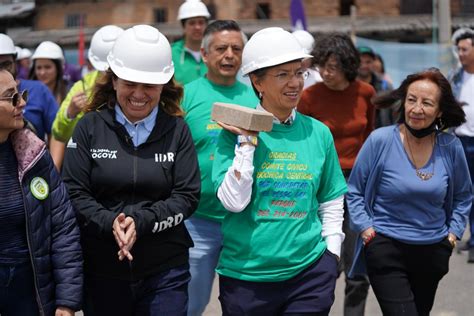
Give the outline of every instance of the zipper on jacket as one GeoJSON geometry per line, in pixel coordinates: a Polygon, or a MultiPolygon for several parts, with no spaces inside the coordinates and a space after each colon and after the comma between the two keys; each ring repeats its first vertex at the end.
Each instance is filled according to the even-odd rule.
{"type": "Polygon", "coordinates": [[[34,285],[35,291],[35,295],[40,315],[44,316],[45,315],[38,290],[38,286],[37,282],[36,271],[33,256],[30,238],[29,229],[29,224],[27,210],[26,211],[27,206],[24,193],[23,190],[22,182],[20,180],[20,185],[23,203],[24,205],[25,221],[26,227],[26,231],[27,243],[29,251],[29,255],[31,263],[32,268],[34,285]]]}
{"type": "MultiPolygon", "coordinates": [[[[133,163],[133,180],[132,199],[132,205],[135,205],[135,195],[136,191],[137,175],[137,166],[138,162],[137,153],[137,147],[134,146],[133,163]]],[[[130,277],[132,281],[134,279],[133,266],[132,260],[131,262],[129,259],[130,277]]],[[[137,227],[137,225],[135,225],[135,230],[137,227]]]]}

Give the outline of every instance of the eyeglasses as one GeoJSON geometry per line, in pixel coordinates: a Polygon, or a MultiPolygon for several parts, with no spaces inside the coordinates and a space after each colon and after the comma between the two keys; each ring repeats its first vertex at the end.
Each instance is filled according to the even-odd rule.
{"type": "Polygon", "coordinates": [[[26,103],[28,99],[28,92],[29,91],[25,90],[21,92],[22,93],[17,92],[12,95],[13,96],[7,97],[0,97],[0,100],[10,100],[11,104],[15,107],[21,104],[21,99],[23,99],[26,103]]]}
{"type": "Polygon", "coordinates": [[[274,74],[267,73],[267,75],[277,78],[277,81],[282,84],[286,84],[287,83],[294,78],[295,76],[297,80],[302,81],[306,80],[309,75],[309,71],[299,70],[292,74],[288,72],[280,72],[274,75],[274,74]]]}

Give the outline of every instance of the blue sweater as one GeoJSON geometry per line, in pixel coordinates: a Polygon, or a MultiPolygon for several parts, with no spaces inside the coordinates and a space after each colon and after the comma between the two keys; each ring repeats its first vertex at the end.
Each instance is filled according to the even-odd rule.
{"type": "MultiPolygon", "coordinates": [[[[396,146],[396,140],[399,135],[398,125],[393,125],[377,129],[367,139],[359,153],[349,179],[347,200],[351,223],[351,228],[358,234],[373,225],[374,212],[373,208],[377,190],[373,189],[379,185],[385,162],[389,159],[387,155],[391,152],[392,146],[396,146]]],[[[472,193],[471,182],[465,157],[461,143],[456,136],[440,132],[436,140],[448,178],[447,192],[443,207],[446,212],[446,226],[448,231],[461,238],[464,231],[471,206],[472,193]]],[[[365,260],[362,241],[360,235],[356,243],[354,262],[349,275],[365,274],[365,260]]],[[[410,238],[413,242],[426,240],[421,230],[418,236],[412,232],[410,238]]],[[[392,226],[397,224],[395,217],[390,219],[392,226]]],[[[414,213],[414,221],[419,220],[414,213]]]]}

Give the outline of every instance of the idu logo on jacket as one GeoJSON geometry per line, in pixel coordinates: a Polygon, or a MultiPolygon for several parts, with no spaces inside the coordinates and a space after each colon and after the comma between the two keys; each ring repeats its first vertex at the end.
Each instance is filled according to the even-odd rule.
{"type": "Polygon", "coordinates": [[[159,163],[168,162],[174,162],[174,157],[175,153],[171,152],[167,152],[169,153],[155,153],[155,162],[161,162],[159,163]]]}

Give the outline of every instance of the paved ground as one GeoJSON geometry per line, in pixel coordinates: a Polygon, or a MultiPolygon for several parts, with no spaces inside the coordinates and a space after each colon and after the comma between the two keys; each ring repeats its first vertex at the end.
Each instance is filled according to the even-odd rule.
{"type": "MultiPolygon", "coordinates": [[[[434,307],[430,316],[474,316],[474,264],[466,264],[467,253],[463,252],[459,253],[454,251],[450,263],[450,272],[443,279],[440,283],[436,298],[434,307]]],[[[344,280],[342,275],[337,281],[336,290],[336,300],[331,311],[330,316],[343,316],[342,310],[344,291],[344,280]]],[[[214,316],[221,315],[220,305],[217,298],[218,292],[217,277],[214,286],[211,300],[203,316],[214,316]]],[[[383,316],[373,293],[370,290],[366,308],[366,316],[383,316]]],[[[75,316],[83,315],[80,311],[75,316]]]]}
{"type": "MultiPolygon", "coordinates": [[[[474,316],[474,264],[466,264],[467,252],[463,252],[459,253],[454,251],[450,261],[450,272],[441,280],[435,301],[431,316],[474,316]]],[[[344,280],[342,275],[337,281],[336,290],[336,300],[331,311],[330,316],[342,316],[343,312],[344,280]]],[[[211,301],[206,310],[203,316],[214,316],[221,315],[220,305],[217,298],[217,282],[215,282],[211,301]]],[[[382,316],[379,306],[372,291],[370,290],[366,308],[366,316],[382,316]]]]}

